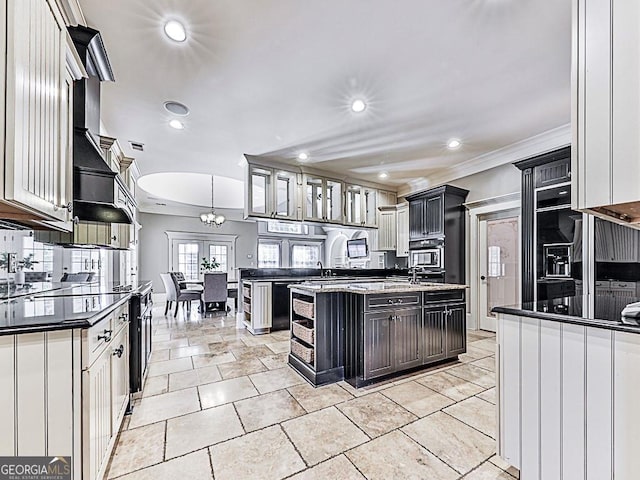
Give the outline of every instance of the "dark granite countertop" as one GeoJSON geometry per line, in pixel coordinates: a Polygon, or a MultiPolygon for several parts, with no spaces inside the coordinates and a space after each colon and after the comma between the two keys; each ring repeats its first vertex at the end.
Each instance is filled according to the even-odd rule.
{"type": "Polygon", "coordinates": [[[595,296],[596,311],[599,318],[590,318],[583,314],[583,296],[575,296],[535,302],[525,302],[517,305],[493,307],[493,312],[541,319],[606,329],[636,333],[640,333],[640,319],[626,318],[621,315],[622,310],[627,304],[638,302],[640,298],[620,297],[613,295],[595,296]]]}
{"type": "Polygon", "coordinates": [[[54,284],[57,288],[43,289],[33,289],[20,296],[10,298],[0,302],[0,336],[21,333],[26,333],[76,328],[88,328],[107,315],[113,310],[130,299],[131,295],[148,292],[151,287],[151,281],[141,281],[135,283],[130,291],[118,291],[119,284],[115,283],[101,284],[97,283],[79,284],[60,283],[54,284]]]}
{"type": "Polygon", "coordinates": [[[89,283],[68,285],[67,287],[56,290],[47,291],[31,295],[35,297],[76,296],[94,295],[119,294],[125,293],[132,294],[140,293],[148,291],[151,287],[152,281],[141,281],[133,284],[131,290],[120,290],[120,284],[115,282],[105,283],[89,283]]]}
{"type": "Polygon", "coordinates": [[[39,282],[27,283],[18,286],[12,281],[8,282],[4,281],[0,283],[0,300],[4,300],[8,299],[54,291],[59,290],[73,286],[78,285],[77,283],[49,282],[39,282]]]}
{"type": "Polygon", "coordinates": [[[0,303],[0,336],[15,334],[90,327],[130,298],[130,292],[123,293],[64,296],[44,295],[39,297],[31,296],[15,298],[0,303]]]}

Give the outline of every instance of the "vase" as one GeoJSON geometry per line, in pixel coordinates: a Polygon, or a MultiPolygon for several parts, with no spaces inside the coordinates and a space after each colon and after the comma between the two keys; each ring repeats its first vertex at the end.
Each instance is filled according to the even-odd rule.
{"type": "Polygon", "coordinates": [[[19,286],[23,285],[25,282],[25,275],[24,271],[20,270],[15,273],[14,280],[15,284],[19,286]]]}

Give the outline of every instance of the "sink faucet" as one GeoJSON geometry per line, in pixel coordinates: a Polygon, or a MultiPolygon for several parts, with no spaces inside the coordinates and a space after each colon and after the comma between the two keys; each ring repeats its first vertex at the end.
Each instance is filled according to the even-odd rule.
{"type": "Polygon", "coordinates": [[[320,268],[320,276],[323,277],[324,277],[324,270],[322,262],[319,260],[316,265],[320,268]]]}
{"type": "Polygon", "coordinates": [[[413,267],[409,269],[409,271],[411,274],[410,284],[418,284],[419,282],[419,280],[417,278],[417,268],[415,267],[413,267]]]}

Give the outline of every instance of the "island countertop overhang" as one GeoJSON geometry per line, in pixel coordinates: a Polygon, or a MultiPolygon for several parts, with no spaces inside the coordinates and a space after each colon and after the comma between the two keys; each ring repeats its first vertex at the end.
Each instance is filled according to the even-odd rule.
{"type": "Polygon", "coordinates": [[[308,282],[290,285],[289,288],[296,291],[306,292],[311,294],[322,293],[351,293],[367,295],[372,294],[387,294],[417,292],[432,292],[454,290],[464,290],[470,287],[466,285],[458,284],[432,283],[413,284],[406,282],[398,282],[381,281],[377,282],[340,283],[308,282]]]}

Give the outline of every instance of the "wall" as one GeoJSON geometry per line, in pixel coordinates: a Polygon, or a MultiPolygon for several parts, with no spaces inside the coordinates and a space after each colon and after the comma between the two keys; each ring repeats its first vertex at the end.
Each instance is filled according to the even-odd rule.
{"type": "Polygon", "coordinates": [[[471,202],[504,195],[512,193],[519,192],[521,187],[521,171],[511,164],[507,164],[464,177],[451,182],[452,185],[469,190],[469,194],[466,201],[471,202]]]}
{"type": "Polygon", "coordinates": [[[203,225],[198,217],[192,217],[145,213],[140,213],[138,220],[141,224],[139,249],[140,279],[152,280],[155,292],[165,292],[160,279],[160,273],[169,271],[169,241],[165,231],[187,232],[223,235],[237,235],[236,246],[236,268],[255,268],[257,259],[257,223],[248,221],[228,221],[219,228],[213,228],[203,225]]]}

